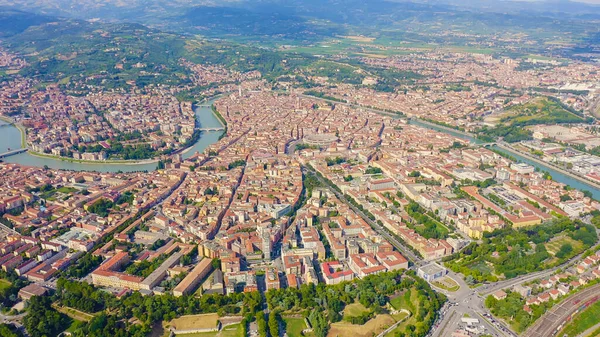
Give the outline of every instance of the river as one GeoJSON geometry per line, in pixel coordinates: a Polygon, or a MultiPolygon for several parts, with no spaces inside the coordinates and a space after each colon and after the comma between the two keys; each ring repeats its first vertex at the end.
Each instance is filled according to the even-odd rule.
{"type": "MultiPolygon", "coordinates": [[[[3,159],[5,162],[38,167],[48,166],[49,168],[79,171],[114,172],[120,171],[125,172],[148,171],[152,171],[156,169],[157,163],[100,163],[85,163],[73,162],[56,158],[48,158],[35,156],[26,152],[21,154],[8,157],[3,159]]],[[[21,132],[15,127],[0,120],[0,153],[21,148],[21,132]]],[[[215,116],[210,107],[216,99],[202,102],[202,106],[196,107],[195,112],[199,127],[221,127],[219,119],[215,116]]],[[[199,140],[189,149],[182,154],[183,159],[189,158],[197,152],[203,152],[208,146],[217,142],[224,131],[203,131],[200,136],[199,140]]]]}
{"type": "MultiPolygon", "coordinates": [[[[543,171],[547,171],[552,176],[553,180],[560,182],[582,191],[586,190],[592,193],[594,199],[600,200],[600,189],[597,188],[589,184],[568,176],[560,172],[548,165],[543,165],[529,159],[514,151],[493,146],[493,149],[507,154],[522,162],[529,164],[543,171]]],[[[464,139],[468,140],[475,144],[481,141],[457,131],[450,130],[433,125],[424,123],[418,120],[410,120],[410,124],[416,125],[448,134],[464,139]]]]}

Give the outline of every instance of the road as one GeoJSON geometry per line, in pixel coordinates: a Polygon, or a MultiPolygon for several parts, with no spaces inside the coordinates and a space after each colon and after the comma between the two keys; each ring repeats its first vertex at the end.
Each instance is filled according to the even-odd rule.
{"type": "Polygon", "coordinates": [[[514,336],[508,327],[504,326],[503,323],[486,317],[489,313],[485,307],[484,298],[473,289],[469,288],[460,275],[448,270],[448,277],[450,277],[459,284],[460,288],[457,292],[450,292],[433,287],[438,291],[444,293],[452,303],[446,311],[442,310],[440,320],[436,323],[428,336],[435,337],[440,337],[449,336],[453,331],[466,326],[461,320],[464,317],[476,318],[480,320],[479,326],[484,326],[486,334],[498,337],[507,336],[514,336]]]}
{"type": "Polygon", "coordinates": [[[554,306],[542,317],[523,334],[523,337],[551,337],[556,335],[556,334],[562,327],[567,318],[577,311],[584,303],[594,298],[600,298],[600,284],[597,284],[589,288],[583,290],[567,298],[559,304],[554,306]]]}

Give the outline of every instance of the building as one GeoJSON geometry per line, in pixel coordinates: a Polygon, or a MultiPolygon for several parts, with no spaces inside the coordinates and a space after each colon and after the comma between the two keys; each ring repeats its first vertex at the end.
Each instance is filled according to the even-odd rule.
{"type": "Polygon", "coordinates": [[[534,172],[535,170],[536,169],[532,166],[525,163],[512,163],[510,166],[510,168],[520,174],[529,174],[534,172]]]}
{"type": "Polygon", "coordinates": [[[31,297],[36,296],[41,296],[45,295],[48,291],[46,288],[37,284],[33,283],[33,284],[28,285],[18,291],[18,297],[24,300],[29,300],[31,297]]]}
{"type": "Polygon", "coordinates": [[[354,273],[350,270],[346,269],[342,263],[338,261],[332,261],[328,262],[321,263],[321,268],[323,275],[324,280],[327,285],[340,283],[344,281],[351,281],[354,277],[354,273]]]}
{"type": "Polygon", "coordinates": [[[506,299],[507,295],[507,293],[502,290],[499,290],[495,292],[491,295],[497,300],[501,300],[506,299]]]}
{"type": "Polygon", "coordinates": [[[434,281],[446,275],[447,273],[447,269],[443,267],[436,263],[431,263],[419,268],[417,271],[417,275],[422,278],[429,282],[434,281]]]}
{"type": "Polygon", "coordinates": [[[127,252],[121,252],[116,254],[111,258],[97,268],[92,274],[92,283],[97,286],[112,287],[126,288],[139,291],[141,283],[144,279],[141,277],[129,275],[118,271],[122,266],[128,263],[130,259],[127,252]]]}
{"type": "Polygon", "coordinates": [[[220,269],[216,269],[207,279],[202,285],[202,289],[204,294],[209,294],[214,293],[224,295],[224,284],[223,273],[220,269]]]}
{"type": "Polygon", "coordinates": [[[207,258],[203,258],[194,268],[173,290],[173,295],[178,297],[189,293],[194,290],[194,289],[204,277],[206,277],[212,270],[212,260],[207,258]]]}

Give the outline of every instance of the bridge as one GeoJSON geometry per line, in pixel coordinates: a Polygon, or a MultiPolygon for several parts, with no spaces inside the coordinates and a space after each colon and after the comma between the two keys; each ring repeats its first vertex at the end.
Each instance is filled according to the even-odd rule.
{"type": "Polygon", "coordinates": [[[25,152],[29,151],[28,150],[27,148],[23,148],[19,149],[10,151],[0,154],[0,159],[11,156],[19,154],[25,152]]]}
{"type": "Polygon", "coordinates": [[[208,127],[206,128],[199,128],[200,131],[206,131],[204,132],[215,131],[225,131],[225,128],[223,127],[208,127]]]}

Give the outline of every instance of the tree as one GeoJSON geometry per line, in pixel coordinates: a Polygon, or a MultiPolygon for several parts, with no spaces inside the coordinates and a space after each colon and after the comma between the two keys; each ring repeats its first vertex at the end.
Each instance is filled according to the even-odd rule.
{"type": "Polygon", "coordinates": [[[565,194],[560,196],[560,201],[563,202],[569,201],[573,199],[567,194],[565,194]]]}
{"type": "Polygon", "coordinates": [[[58,312],[51,307],[51,300],[47,297],[34,296],[29,300],[28,313],[24,319],[24,325],[31,337],[35,337],[56,336],[66,328],[70,324],[70,319],[65,315],[58,312]]]}
{"type": "Polygon", "coordinates": [[[572,245],[568,243],[566,243],[562,245],[559,250],[555,255],[556,257],[561,258],[565,257],[572,253],[573,249],[572,245]]]}
{"type": "Polygon", "coordinates": [[[422,174],[418,171],[414,170],[413,171],[409,173],[409,177],[420,177],[421,175],[422,174]]]}
{"type": "Polygon", "coordinates": [[[4,324],[0,324],[0,337],[21,337],[22,335],[18,330],[11,325],[10,325],[3,323],[4,324]]]}
{"type": "Polygon", "coordinates": [[[269,315],[268,326],[269,326],[269,330],[271,337],[278,337],[279,335],[279,326],[280,316],[278,312],[276,311],[271,311],[269,315]]]}
{"type": "Polygon", "coordinates": [[[259,336],[264,337],[268,336],[267,335],[267,322],[265,318],[264,313],[261,311],[256,314],[255,318],[258,326],[258,330],[259,336]]]}

